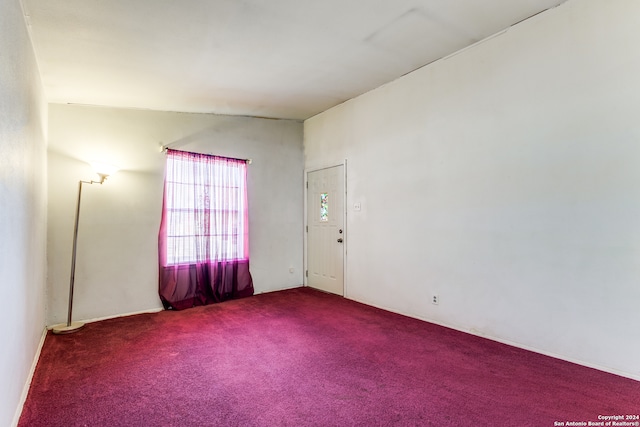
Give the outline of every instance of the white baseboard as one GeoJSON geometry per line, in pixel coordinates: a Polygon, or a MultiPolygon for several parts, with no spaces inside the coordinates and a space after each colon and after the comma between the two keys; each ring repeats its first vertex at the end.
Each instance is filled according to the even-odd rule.
{"type": "Polygon", "coordinates": [[[344,297],[354,301],[390,312],[413,318],[430,323],[476,336],[511,346],[565,361],[623,377],[638,381],[640,381],[640,375],[630,373],[580,360],[551,352],[546,351],[518,343],[484,334],[476,330],[469,330],[453,326],[448,324],[423,317],[404,313],[381,306],[375,305],[368,302],[349,297],[344,297]]]}
{"type": "MultiPolygon", "coordinates": [[[[118,314],[95,318],[78,320],[79,322],[84,323],[90,323],[116,318],[130,316],[140,314],[152,313],[156,313],[164,310],[163,306],[162,307],[149,309],[133,312],[118,314]]],[[[47,329],[50,330],[58,324],[56,324],[47,326],[47,329]]]]}
{"type": "Polygon", "coordinates": [[[47,333],[47,328],[43,328],[43,330],[40,341],[37,348],[28,376],[25,382],[21,396],[11,425],[13,427],[17,427],[21,416],[24,405],[26,401],[32,380],[34,375],[45,340],[47,333]]]}
{"type": "Polygon", "coordinates": [[[294,289],[306,286],[303,284],[296,284],[298,285],[293,285],[275,289],[270,289],[254,292],[254,296],[264,294],[282,291],[294,289]]]}
{"type": "Polygon", "coordinates": [[[164,310],[163,306],[158,308],[155,308],[137,311],[135,312],[126,313],[95,318],[83,320],[82,322],[87,323],[97,322],[99,321],[122,317],[125,317],[134,315],[152,313],[156,313],[164,310]]]}

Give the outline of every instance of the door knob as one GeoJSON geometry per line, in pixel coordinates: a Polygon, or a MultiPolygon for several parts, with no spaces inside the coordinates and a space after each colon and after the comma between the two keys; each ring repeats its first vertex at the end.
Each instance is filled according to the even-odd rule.
{"type": "Polygon", "coordinates": [[[338,238],[337,241],[338,243],[342,243],[343,241],[343,239],[342,238],[338,238]]]}

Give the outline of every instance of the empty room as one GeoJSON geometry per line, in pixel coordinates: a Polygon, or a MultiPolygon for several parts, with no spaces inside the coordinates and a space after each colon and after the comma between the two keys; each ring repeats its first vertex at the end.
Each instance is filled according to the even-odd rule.
{"type": "Polygon", "coordinates": [[[640,426],[640,2],[633,0],[464,0],[324,1],[190,0],[186,1],[4,0],[0,4],[0,263],[4,301],[0,317],[0,426],[640,426]]]}

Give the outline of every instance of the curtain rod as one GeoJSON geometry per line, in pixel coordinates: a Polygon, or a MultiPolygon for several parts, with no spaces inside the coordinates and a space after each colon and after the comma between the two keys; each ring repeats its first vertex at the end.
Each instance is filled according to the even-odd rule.
{"type": "MultiPolygon", "coordinates": [[[[179,150],[171,149],[175,151],[180,151],[193,154],[202,154],[225,158],[235,160],[239,160],[244,161],[248,164],[252,164],[252,159],[248,158],[246,159],[242,159],[223,156],[220,156],[209,153],[204,153],[190,152],[182,150],[179,150]]],[[[170,149],[170,147],[162,145],[160,145],[160,152],[165,153],[170,149]]]]}

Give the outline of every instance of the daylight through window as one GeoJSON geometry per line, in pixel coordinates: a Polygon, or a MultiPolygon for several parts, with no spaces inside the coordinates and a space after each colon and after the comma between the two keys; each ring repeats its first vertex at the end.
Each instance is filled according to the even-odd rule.
{"type": "Polygon", "coordinates": [[[166,265],[189,264],[213,261],[228,261],[248,259],[247,226],[246,161],[171,150],[167,155],[167,165],[165,181],[165,201],[164,211],[166,222],[166,265]]]}

